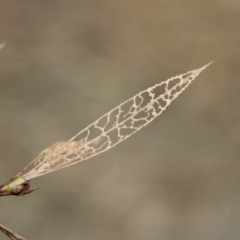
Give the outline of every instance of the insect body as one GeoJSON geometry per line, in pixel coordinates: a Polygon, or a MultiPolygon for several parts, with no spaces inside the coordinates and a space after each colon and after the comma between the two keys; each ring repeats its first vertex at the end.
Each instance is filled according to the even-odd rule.
{"type": "Polygon", "coordinates": [[[0,196],[15,195],[17,196],[29,194],[38,188],[30,188],[29,181],[32,179],[58,170],[88,159],[110,149],[126,139],[150,123],[166,109],[174,99],[176,99],[189,85],[209,64],[200,68],[171,78],[155,85],[143,91],[119,105],[104,115],[74,136],[68,142],[58,142],[43,151],[19,173],[12,179],[0,187],[0,196]]]}
{"type": "Polygon", "coordinates": [[[11,195],[20,196],[28,194],[32,192],[38,188],[31,188],[29,182],[24,179],[24,177],[16,177],[10,180],[6,183],[1,186],[0,187],[0,196],[6,196],[11,195]]]}

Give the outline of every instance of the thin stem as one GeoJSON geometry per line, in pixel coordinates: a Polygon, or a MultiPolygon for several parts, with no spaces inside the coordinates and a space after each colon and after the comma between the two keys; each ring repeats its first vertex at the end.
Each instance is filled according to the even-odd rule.
{"type": "Polygon", "coordinates": [[[26,240],[26,239],[14,232],[1,224],[0,225],[0,230],[7,235],[10,239],[15,240],[26,240]]]}

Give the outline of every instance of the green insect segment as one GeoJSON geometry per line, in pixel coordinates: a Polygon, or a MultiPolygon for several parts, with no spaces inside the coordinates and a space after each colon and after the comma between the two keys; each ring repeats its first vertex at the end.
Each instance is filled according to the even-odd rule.
{"type": "Polygon", "coordinates": [[[26,181],[23,177],[19,176],[19,177],[14,178],[10,180],[6,183],[0,186],[0,196],[6,196],[11,195],[20,196],[28,194],[38,189],[36,188],[31,188],[31,187],[28,181],[26,181]]]}

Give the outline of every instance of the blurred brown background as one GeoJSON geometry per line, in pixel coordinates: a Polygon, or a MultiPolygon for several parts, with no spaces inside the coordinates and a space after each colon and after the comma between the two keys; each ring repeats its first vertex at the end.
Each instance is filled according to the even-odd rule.
{"type": "MultiPolygon", "coordinates": [[[[85,240],[213,240],[238,239],[240,232],[240,158],[240,121],[239,98],[240,88],[240,0],[195,1],[185,0],[174,1],[160,0],[97,1],[81,0],[55,1],[9,0],[0,2],[0,42],[6,41],[7,45],[0,52],[0,178],[1,184],[12,177],[42,150],[57,141],[66,140],[112,108],[145,88],[175,75],[195,69],[214,60],[213,65],[203,72],[184,94],[177,99],[162,116],[140,132],[108,152],[75,166],[32,181],[32,185],[40,187],[39,191],[25,197],[11,197],[1,198],[0,222],[30,240],[56,239],[85,240]]],[[[7,239],[1,232],[0,239],[7,239]]]]}

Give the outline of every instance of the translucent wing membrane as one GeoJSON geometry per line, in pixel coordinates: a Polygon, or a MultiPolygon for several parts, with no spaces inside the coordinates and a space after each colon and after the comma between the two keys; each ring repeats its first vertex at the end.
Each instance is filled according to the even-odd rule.
{"type": "Polygon", "coordinates": [[[15,240],[26,240],[26,239],[17,234],[11,230],[0,224],[0,230],[7,235],[10,239],[15,240]]]}
{"type": "Polygon", "coordinates": [[[59,142],[46,149],[41,153],[16,176],[22,175],[26,181],[69,166],[90,158],[108,150],[126,139],[150,123],[166,109],[174,99],[176,99],[189,85],[203,70],[211,64],[211,62],[203,67],[169,79],[147,89],[141,92],[128,100],[124,102],[101,117],[93,123],[66,142],[59,142]]]}

